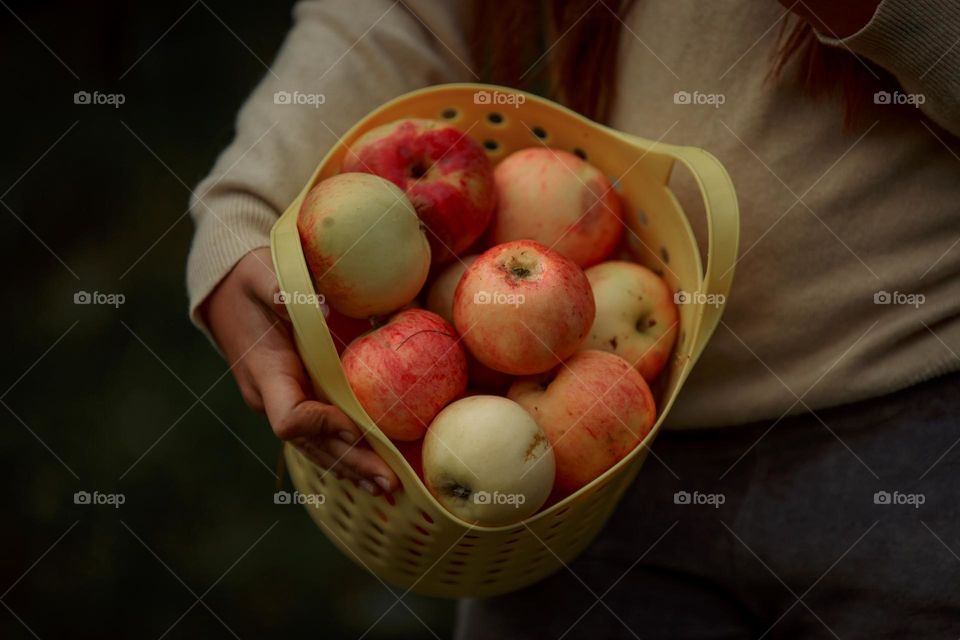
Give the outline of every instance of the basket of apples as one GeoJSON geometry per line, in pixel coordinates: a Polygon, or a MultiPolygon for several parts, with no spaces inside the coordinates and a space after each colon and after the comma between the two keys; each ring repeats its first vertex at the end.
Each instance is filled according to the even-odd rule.
{"type": "Polygon", "coordinates": [[[366,116],[330,151],[271,232],[274,263],[299,350],[317,396],[338,406],[361,427],[369,444],[394,470],[404,486],[398,493],[373,496],[317,466],[291,445],[284,452],[296,490],[325,497],[307,504],[311,516],[334,544],[379,578],[417,593],[449,597],[480,597],[508,592],[538,581],[574,558],[598,533],[645,460],[649,446],[719,320],[732,279],[739,234],[737,199],[723,165],[705,151],[645,140],[598,125],[550,101],[508,88],[456,83],[402,95],[366,116]],[[689,169],[702,193],[707,221],[706,267],[689,222],[667,183],[677,161],[689,169]]]}

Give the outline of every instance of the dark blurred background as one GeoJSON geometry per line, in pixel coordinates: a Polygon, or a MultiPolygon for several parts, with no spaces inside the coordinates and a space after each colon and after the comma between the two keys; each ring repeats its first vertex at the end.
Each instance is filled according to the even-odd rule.
{"type": "Polygon", "coordinates": [[[0,638],[227,638],[231,637],[416,638],[449,636],[453,616],[451,603],[395,593],[333,549],[300,506],[274,505],[279,447],[265,421],[245,408],[224,363],[188,320],[183,270],[193,228],[187,212],[188,195],[232,135],[234,113],[271,62],[289,26],[292,3],[206,0],[161,3],[18,1],[2,0],[0,10],[4,118],[0,188],[7,346],[2,359],[2,464],[8,488],[3,502],[0,638]],[[122,105],[74,103],[77,91],[122,95],[122,105]],[[76,304],[83,291],[108,303],[123,295],[122,304],[76,304]],[[76,492],[89,492],[92,500],[124,504],[75,504],[76,492]]]}

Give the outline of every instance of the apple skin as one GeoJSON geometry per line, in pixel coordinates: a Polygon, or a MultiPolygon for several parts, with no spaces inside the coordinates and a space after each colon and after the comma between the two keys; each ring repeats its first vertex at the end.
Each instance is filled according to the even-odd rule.
{"type": "Polygon", "coordinates": [[[554,482],[555,468],[554,457],[545,434],[528,413],[516,403],[500,396],[478,395],[461,399],[449,405],[435,419],[428,430],[423,444],[423,465],[425,484],[433,496],[450,512],[466,522],[488,526],[499,526],[514,523],[534,514],[548,498],[554,482]],[[492,496],[523,496],[512,504],[491,500],[485,503],[476,497],[482,491],[492,496]]]}
{"type": "Polygon", "coordinates": [[[472,255],[454,261],[439,273],[430,286],[428,292],[426,300],[426,308],[442,317],[449,322],[453,323],[453,299],[456,288],[463,274],[470,265],[477,259],[478,255],[472,255]]]}
{"type": "Polygon", "coordinates": [[[372,173],[389,180],[406,193],[427,229],[434,264],[443,263],[467,250],[483,233],[489,224],[496,204],[492,164],[481,146],[459,129],[440,121],[413,118],[399,120],[378,127],[367,132],[350,146],[341,170],[372,173]]]}
{"type": "Polygon", "coordinates": [[[490,232],[491,241],[496,244],[519,239],[534,239],[568,257],[584,268],[600,262],[614,251],[623,233],[621,203],[608,178],[596,168],[571,153],[557,149],[534,147],[517,151],[495,166],[494,177],[499,199],[497,211],[490,232]]]}
{"type": "Polygon", "coordinates": [[[586,337],[594,318],[595,304],[589,282],[581,269],[571,260],[535,241],[521,240],[495,246],[477,258],[461,278],[454,295],[454,323],[470,352],[483,364],[498,371],[515,375],[528,375],[546,371],[576,352],[586,337]]]}
{"type": "Polygon", "coordinates": [[[465,392],[467,381],[466,357],[452,326],[437,315],[420,309],[409,309],[396,314],[383,326],[357,339],[347,347],[342,358],[343,369],[356,397],[371,418],[390,439],[401,441],[415,440],[422,437],[428,425],[442,408],[465,392]]]}
{"type": "Polygon", "coordinates": [[[561,495],[567,495],[590,483],[632,451],[648,433],[656,421],[656,408],[648,386],[639,373],[620,357],[602,351],[581,351],[555,370],[546,374],[518,379],[511,387],[507,397],[517,402],[531,414],[550,440],[556,460],[557,471],[554,489],[561,495]]]}
{"type": "Polygon", "coordinates": [[[297,225],[305,258],[317,291],[324,295],[326,303],[348,317],[359,318],[390,313],[414,299],[426,280],[430,264],[429,244],[412,204],[395,185],[379,177],[361,173],[345,173],[323,180],[309,191],[299,211],[297,225]]]}
{"type": "Polygon", "coordinates": [[[592,287],[597,311],[593,325],[582,348],[607,351],[618,355],[633,365],[647,382],[653,381],[665,366],[672,351],[678,333],[679,319],[671,288],[665,281],[648,268],[632,262],[620,261],[608,261],[587,269],[585,273],[592,287]]]}

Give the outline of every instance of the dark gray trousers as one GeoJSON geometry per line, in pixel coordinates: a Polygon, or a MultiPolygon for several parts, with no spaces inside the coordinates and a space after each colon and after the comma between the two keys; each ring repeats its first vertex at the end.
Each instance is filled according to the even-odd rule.
{"type": "Polygon", "coordinates": [[[640,475],[597,541],[574,563],[540,583],[503,597],[460,602],[457,629],[458,639],[639,638],[647,639],[820,638],[960,638],[960,374],[952,374],[877,399],[760,424],[716,430],[660,434],[640,475]]]}

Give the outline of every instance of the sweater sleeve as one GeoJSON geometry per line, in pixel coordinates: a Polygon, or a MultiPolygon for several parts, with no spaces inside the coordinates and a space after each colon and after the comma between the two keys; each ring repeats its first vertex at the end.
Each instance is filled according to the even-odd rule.
{"type": "Polygon", "coordinates": [[[363,0],[312,0],[299,2],[294,9],[294,23],[274,63],[238,113],[233,142],[220,154],[210,174],[200,182],[190,203],[196,228],[186,268],[190,318],[203,330],[197,308],[244,254],[268,244],[271,225],[298,193],[326,152],[346,130],[376,106],[402,93],[431,84],[473,80],[465,45],[464,3],[433,0],[363,0]]]}
{"type": "Polygon", "coordinates": [[[845,47],[883,67],[894,75],[907,93],[915,95],[920,108],[929,118],[954,135],[960,136],[960,24],[960,5],[954,0],[883,0],[867,25],[854,34],[840,39],[818,34],[820,41],[828,45],[845,47]]]}

